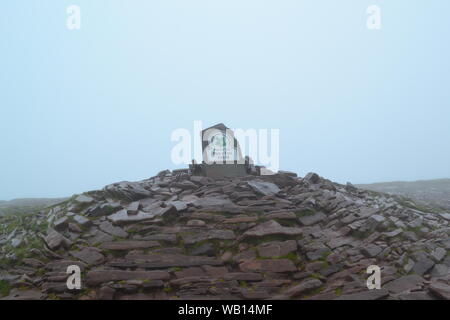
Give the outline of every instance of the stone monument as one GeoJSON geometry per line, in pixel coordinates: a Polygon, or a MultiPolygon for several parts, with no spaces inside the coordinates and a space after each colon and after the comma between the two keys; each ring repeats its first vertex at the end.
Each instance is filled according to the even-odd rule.
{"type": "Polygon", "coordinates": [[[239,144],[234,135],[234,132],[222,123],[218,124],[206,129],[201,132],[202,146],[202,152],[203,160],[201,164],[196,164],[194,159],[189,171],[193,175],[197,175],[211,177],[236,177],[248,175],[259,175],[261,167],[252,165],[250,157],[243,157],[239,144]]]}

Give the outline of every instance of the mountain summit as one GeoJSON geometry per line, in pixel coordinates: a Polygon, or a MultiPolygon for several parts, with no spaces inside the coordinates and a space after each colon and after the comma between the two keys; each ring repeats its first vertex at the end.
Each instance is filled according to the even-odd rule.
{"type": "Polygon", "coordinates": [[[450,299],[450,236],[450,214],[418,207],[395,196],[359,189],[350,184],[339,185],[312,173],[302,178],[291,172],[280,172],[273,175],[211,178],[166,170],[149,179],[137,182],[121,182],[109,185],[103,189],[74,196],[64,202],[35,214],[0,217],[0,294],[6,299],[450,299]],[[81,268],[81,290],[67,289],[67,268],[70,264],[81,268]],[[381,267],[381,289],[368,290],[366,268],[374,265],[381,267]]]}

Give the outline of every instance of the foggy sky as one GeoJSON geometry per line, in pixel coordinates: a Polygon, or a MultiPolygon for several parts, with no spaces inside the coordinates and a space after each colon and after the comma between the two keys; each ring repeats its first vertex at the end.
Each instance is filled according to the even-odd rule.
{"type": "Polygon", "coordinates": [[[44,0],[36,1],[14,0],[0,3],[0,124],[0,200],[24,197],[58,197],[100,188],[116,181],[145,179],[164,169],[174,169],[170,156],[172,146],[171,133],[178,128],[193,130],[193,122],[200,119],[206,127],[221,122],[232,128],[280,129],[280,167],[302,176],[311,171],[338,182],[366,183],[383,181],[429,179],[450,177],[450,47],[448,39],[450,3],[436,0],[407,1],[357,0],[336,1],[314,0],[226,0],[140,0],[44,0]],[[66,8],[73,3],[81,7],[81,30],[69,31],[66,27],[66,8]],[[382,30],[368,30],[366,8],[374,3],[382,9],[382,30]]]}

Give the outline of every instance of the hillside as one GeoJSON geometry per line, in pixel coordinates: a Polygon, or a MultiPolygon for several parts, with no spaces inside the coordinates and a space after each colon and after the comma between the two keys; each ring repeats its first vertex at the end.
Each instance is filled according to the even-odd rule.
{"type": "Polygon", "coordinates": [[[450,299],[450,213],[439,211],[424,211],[411,201],[399,201],[397,197],[338,184],[312,173],[303,178],[287,172],[274,175],[216,179],[164,171],[151,178],[136,182],[119,182],[98,190],[75,196],[60,204],[34,214],[0,218],[0,294],[6,299],[341,299],[450,299]],[[68,265],[78,265],[82,270],[82,290],[69,290],[66,285],[68,265]],[[366,269],[373,264],[381,267],[382,285],[381,290],[368,290],[366,269]]]}
{"type": "Polygon", "coordinates": [[[425,180],[410,182],[390,182],[358,185],[358,187],[365,189],[408,197],[420,204],[433,207],[438,207],[446,210],[450,210],[450,179],[439,179],[435,180],[425,180]]]}
{"type": "Polygon", "coordinates": [[[25,214],[30,212],[34,212],[39,210],[61,202],[68,198],[22,198],[20,199],[15,199],[8,201],[0,201],[0,215],[13,214],[25,214]]]}

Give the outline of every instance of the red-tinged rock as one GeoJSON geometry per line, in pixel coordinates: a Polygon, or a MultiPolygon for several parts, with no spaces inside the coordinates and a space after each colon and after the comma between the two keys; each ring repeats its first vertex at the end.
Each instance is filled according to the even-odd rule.
{"type": "Polygon", "coordinates": [[[296,272],[297,268],[292,261],[287,259],[282,259],[266,260],[260,259],[262,260],[253,260],[244,262],[239,265],[240,269],[244,272],[273,272],[277,273],[290,272],[296,272]]]}

